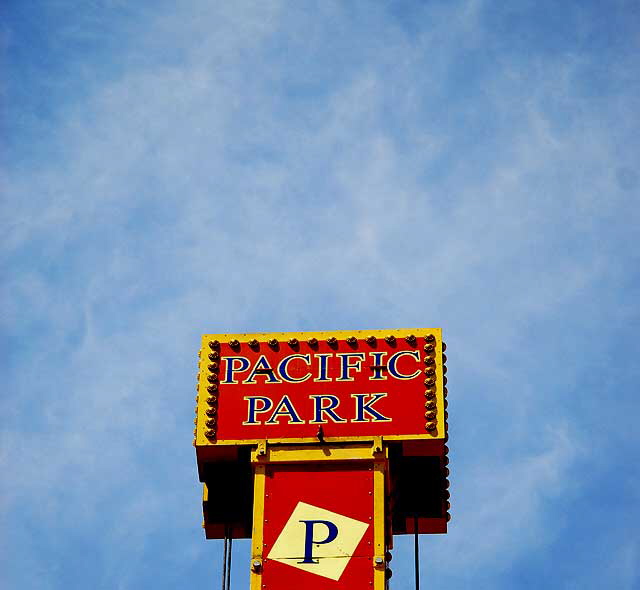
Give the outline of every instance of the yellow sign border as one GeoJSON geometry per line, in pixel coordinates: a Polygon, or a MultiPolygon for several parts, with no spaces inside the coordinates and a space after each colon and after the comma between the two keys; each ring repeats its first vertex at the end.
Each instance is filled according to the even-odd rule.
{"type": "MultiPolygon", "coordinates": [[[[333,337],[341,341],[351,336],[361,339],[371,336],[378,338],[393,336],[399,340],[411,335],[421,338],[430,335],[435,336],[436,355],[436,423],[443,426],[434,434],[427,432],[384,436],[385,440],[393,441],[414,440],[447,440],[447,430],[445,414],[442,332],[441,328],[429,329],[394,329],[287,332],[227,333],[202,335],[199,362],[196,425],[194,447],[210,447],[234,445],[254,445],[266,440],[270,443],[299,443],[306,444],[318,442],[317,438],[309,437],[299,438],[266,438],[210,440],[205,436],[206,409],[207,387],[206,380],[201,377],[206,369],[207,362],[206,357],[209,350],[208,343],[213,340],[225,343],[236,339],[242,344],[254,339],[264,343],[272,338],[284,343],[293,338],[303,341],[312,338],[320,340],[333,337]]],[[[371,440],[371,435],[366,436],[326,437],[325,442],[330,443],[354,442],[371,440]]]]}

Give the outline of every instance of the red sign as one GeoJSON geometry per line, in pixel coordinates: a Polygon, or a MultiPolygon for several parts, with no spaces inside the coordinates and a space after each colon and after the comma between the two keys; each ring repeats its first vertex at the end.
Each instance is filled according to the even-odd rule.
{"type": "Polygon", "coordinates": [[[205,425],[198,434],[198,444],[217,443],[237,444],[244,441],[267,440],[275,441],[347,438],[382,436],[389,438],[444,438],[444,414],[441,334],[438,329],[409,332],[377,332],[222,335],[204,335],[201,353],[200,397],[198,423],[205,425]]]}
{"type": "Polygon", "coordinates": [[[372,587],[374,575],[374,481],[371,462],[345,466],[309,465],[270,465],[266,467],[261,588],[297,588],[331,590],[347,590],[372,587]]]}

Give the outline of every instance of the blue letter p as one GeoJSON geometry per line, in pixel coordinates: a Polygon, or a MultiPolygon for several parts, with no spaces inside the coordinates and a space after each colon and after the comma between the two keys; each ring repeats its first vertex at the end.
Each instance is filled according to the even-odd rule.
{"type": "Polygon", "coordinates": [[[338,528],[333,522],[322,520],[300,520],[306,525],[305,536],[304,559],[297,563],[309,563],[316,564],[320,562],[313,559],[312,555],[313,549],[313,544],[326,544],[336,539],[338,534],[338,528]],[[327,534],[325,539],[321,540],[317,540],[313,538],[314,530],[314,526],[317,524],[321,524],[327,527],[327,534]]]}

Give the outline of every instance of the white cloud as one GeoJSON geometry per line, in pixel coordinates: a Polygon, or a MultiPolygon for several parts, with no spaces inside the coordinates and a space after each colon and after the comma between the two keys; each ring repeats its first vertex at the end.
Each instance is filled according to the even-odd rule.
{"type": "MultiPolygon", "coordinates": [[[[435,550],[441,563],[475,568],[536,550],[547,520],[545,501],[558,502],[566,474],[580,456],[585,426],[561,407],[551,429],[533,430],[566,382],[583,386],[590,343],[573,343],[562,326],[603,327],[612,315],[633,323],[638,314],[614,306],[619,282],[628,270],[638,223],[633,172],[637,141],[633,137],[633,93],[624,93],[595,102],[579,83],[588,55],[502,56],[501,61],[468,62],[493,34],[482,28],[482,2],[428,9],[437,27],[418,22],[415,36],[393,24],[386,13],[324,4],[314,13],[275,3],[201,4],[139,20],[117,57],[121,73],[89,82],[84,94],[57,106],[65,122],[50,125],[49,159],[32,162],[28,174],[10,175],[1,251],[12,272],[3,294],[3,327],[25,350],[10,368],[11,390],[1,402],[12,423],[5,427],[2,466],[14,475],[5,485],[5,501],[13,511],[30,499],[29,515],[53,530],[73,524],[85,534],[100,525],[112,566],[122,546],[144,555],[143,529],[157,527],[167,508],[175,526],[188,499],[197,513],[198,491],[189,440],[197,337],[205,331],[442,325],[451,347],[452,428],[457,432],[452,534],[435,550]],[[168,465],[178,473],[166,486],[148,482],[168,465]],[[535,381],[541,366],[552,376],[543,388],[535,381]],[[105,503],[121,520],[111,523],[99,507],[105,503]],[[492,418],[508,425],[498,431],[485,426],[492,418]],[[462,70],[470,76],[467,84],[451,81],[462,70]]],[[[64,32],[70,39],[85,35],[77,23],[64,32]]],[[[611,76],[624,81],[630,76],[623,63],[611,76]]]]}

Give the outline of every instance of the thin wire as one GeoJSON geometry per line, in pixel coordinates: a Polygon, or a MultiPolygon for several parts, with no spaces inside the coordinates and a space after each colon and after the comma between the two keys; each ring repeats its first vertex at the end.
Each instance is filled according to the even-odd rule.
{"type": "Polygon", "coordinates": [[[419,590],[420,586],[419,565],[419,547],[418,524],[418,519],[417,515],[414,515],[414,555],[415,577],[415,586],[416,590],[419,590]]]}
{"type": "Polygon", "coordinates": [[[226,590],[227,568],[227,559],[228,545],[227,530],[225,525],[224,540],[224,548],[223,561],[222,584],[222,590],[226,590]]]}
{"type": "Polygon", "coordinates": [[[229,527],[229,545],[228,554],[227,577],[227,585],[226,590],[230,590],[231,571],[232,553],[232,544],[233,540],[232,531],[232,527],[229,527]]]}

